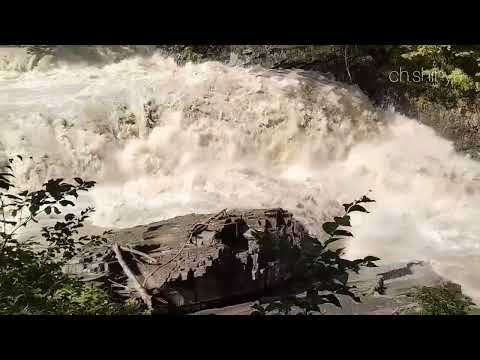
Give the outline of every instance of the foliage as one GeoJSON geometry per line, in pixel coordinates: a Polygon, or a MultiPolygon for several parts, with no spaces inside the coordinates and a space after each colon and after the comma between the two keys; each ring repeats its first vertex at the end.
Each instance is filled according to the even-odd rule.
{"type": "Polygon", "coordinates": [[[89,315],[95,315],[99,314],[110,315],[126,315],[130,314],[141,313],[141,302],[130,298],[125,305],[112,302],[108,292],[95,286],[91,285],[73,286],[66,286],[56,291],[53,298],[62,306],[57,310],[59,314],[70,315],[78,314],[89,315]]]}
{"type": "Polygon", "coordinates": [[[459,100],[474,100],[480,90],[480,45],[353,45],[319,46],[326,53],[319,58],[321,65],[319,69],[324,72],[333,72],[336,76],[337,80],[356,83],[363,91],[372,96],[381,98],[387,94],[394,94],[416,98],[421,96],[431,101],[450,107],[456,106],[459,100]],[[409,76],[405,76],[399,81],[392,82],[389,76],[394,71],[406,71],[409,76]]]}
{"type": "Polygon", "coordinates": [[[424,71],[430,72],[435,71],[439,74],[441,83],[440,86],[445,86],[450,87],[459,94],[464,94],[468,92],[476,91],[480,91],[480,46],[476,45],[406,45],[401,47],[402,51],[401,56],[415,65],[425,67],[424,71]]]}
{"type": "Polygon", "coordinates": [[[417,290],[415,294],[415,298],[421,306],[421,315],[466,315],[472,305],[475,305],[470,298],[462,294],[461,290],[453,288],[450,286],[445,285],[438,287],[423,287],[417,290]]]}
{"type": "MultiPolygon", "coordinates": [[[[362,259],[350,260],[342,258],[343,248],[333,251],[331,248],[332,244],[342,239],[354,236],[351,232],[344,229],[350,226],[350,213],[355,212],[369,213],[361,204],[375,202],[364,195],[361,199],[344,205],[345,213],[340,217],[334,217],[333,221],[324,223],[323,230],[328,234],[328,238],[323,242],[318,239],[310,238],[310,245],[300,249],[293,247],[287,248],[283,246],[276,249],[281,252],[273,255],[277,256],[288,255],[295,283],[304,283],[306,291],[304,296],[287,295],[282,297],[278,300],[265,305],[257,303],[253,307],[252,315],[282,314],[287,315],[295,308],[301,309],[303,314],[321,313],[321,305],[331,304],[342,307],[337,295],[346,295],[359,303],[360,299],[352,292],[354,286],[348,286],[349,271],[358,272],[362,266],[375,267],[375,261],[380,260],[373,256],[368,256],[362,259]]],[[[265,246],[265,232],[259,238],[261,246],[265,246]]],[[[280,238],[279,243],[283,243],[280,238]]]]}
{"type": "MultiPolygon", "coordinates": [[[[161,52],[168,56],[174,56],[178,63],[206,61],[204,60],[230,61],[232,52],[240,59],[250,65],[257,64],[273,68],[297,67],[336,74],[337,80],[356,83],[368,94],[391,92],[416,97],[421,96],[453,107],[459,99],[467,98],[472,99],[480,90],[480,45],[363,45],[319,45],[285,46],[266,45],[246,46],[227,46],[201,45],[195,46],[179,45],[157,46],[161,52]],[[400,67],[411,74],[419,70],[425,77],[434,75],[435,81],[426,80],[422,76],[422,81],[403,81],[396,83],[389,82],[389,74],[393,71],[399,71],[400,67]]],[[[26,50],[31,53],[40,55],[55,54],[59,46],[45,45],[28,45],[26,50]]],[[[134,46],[123,46],[132,52],[136,51],[134,46]]]]}
{"type": "Polygon", "coordinates": [[[456,106],[459,99],[474,99],[480,90],[480,45],[399,45],[367,46],[363,45],[354,47],[349,61],[354,80],[365,90],[369,92],[367,87],[382,88],[385,93],[385,85],[390,89],[396,89],[400,94],[405,92],[414,97],[422,96],[432,101],[448,106],[446,107],[456,106]],[[392,71],[405,71],[410,75],[393,84],[388,78],[392,71]],[[384,87],[379,83],[371,80],[376,77],[381,77],[384,87]],[[369,64],[366,68],[358,64],[369,64]],[[364,59],[370,59],[367,63],[364,59]]]}
{"type": "Polygon", "coordinates": [[[21,241],[17,239],[18,232],[39,223],[39,216],[43,214],[60,216],[66,207],[73,207],[80,192],[86,192],[94,186],[95,182],[75,178],[75,183],[71,184],[59,179],[52,179],[45,183],[40,191],[21,190],[16,188],[14,170],[15,162],[24,160],[20,155],[7,161],[0,169],[0,314],[103,314],[130,313],[139,311],[139,305],[132,303],[125,306],[111,302],[109,293],[105,290],[87,285],[65,275],[61,270],[65,263],[87,246],[97,245],[105,242],[104,236],[79,236],[79,229],[95,209],[89,208],[82,210],[80,214],[68,213],[53,225],[46,225],[41,228],[42,241],[25,239],[21,241]]]}

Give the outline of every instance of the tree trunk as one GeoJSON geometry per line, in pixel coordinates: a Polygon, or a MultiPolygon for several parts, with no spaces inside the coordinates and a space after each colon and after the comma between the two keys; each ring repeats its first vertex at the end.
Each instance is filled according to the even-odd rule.
{"type": "Polygon", "coordinates": [[[135,289],[149,309],[153,309],[152,301],[152,297],[148,294],[146,290],[140,283],[126,263],[123,258],[122,253],[118,244],[113,244],[112,248],[118,261],[124,272],[134,285],[135,289]]]}

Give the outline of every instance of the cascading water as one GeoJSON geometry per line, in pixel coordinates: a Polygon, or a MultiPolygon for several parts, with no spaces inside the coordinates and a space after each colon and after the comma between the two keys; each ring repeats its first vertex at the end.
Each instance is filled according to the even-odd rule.
{"type": "Polygon", "coordinates": [[[96,64],[67,56],[65,61],[45,57],[32,61],[20,50],[8,56],[0,61],[0,153],[4,156],[22,154],[28,157],[17,169],[19,186],[34,187],[53,177],[80,177],[99,182],[95,190],[81,200],[82,206],[93,205],[97,210],[92,220],[95,225],[105,227],[126,227],[192,212],[214,212],[224,208],[255,207],[285,207],[306,221],[313,232],[320,232],[320,225],[326,218],[341,211],[341,204],[365,194],[377,200],[370,208],[373,213],[354,216],[352,220],[355,237],[347,245],[347,256],[376,255],[387,261],[408,260],[429,260],[441,274],[463,285],[469,295],[480,300],[480,200],[480,164],[456,152],[450,142],[435,135],[433,130],[396,113],[377,111],[357,88],[342,85],[317,74],[297,71],[276,71],[231,67],[213,62],[182,66],[145,50],[141,56],[117,56],[109,62],[109,52],[103,52],[96,64]]]}

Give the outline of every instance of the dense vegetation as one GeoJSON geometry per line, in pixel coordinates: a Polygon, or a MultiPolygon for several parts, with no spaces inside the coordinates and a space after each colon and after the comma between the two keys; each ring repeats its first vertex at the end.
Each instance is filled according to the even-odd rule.
{"type": "MultiPolygon", "coordinates": [[[[89,208],[78,214],[68,213],[53,225],[45,225],[40,230],[43,241],[18,241],[18,232],[38,223],[40,214],[62,215],[65,209],[74,205],[79,192],[87,191],[95,185],[78,178],[71,184],[59,179],[51,179],[39,190],[31,192],[15,188],[13,164],[23,160],[19,157],[0,168],[0,314],[106,314],[137,313],[143,311],[136,301],[126,304],[115,302],[109,290],[82,283],[63,274],[62,268],[67,261],[87,247],[104,241],[103,236],[79,236],[78,230],[94,209],[89,208]]],[[[230,47],[202,46],[176,46],[175,51],[182,52],[182,61],[201,61],[215,56],[226,61],[230,60],[230,51],[235,51],[252,63],[265,64],[273,68],[300,68],[330,72],[339,80],[355,84],[376,100],[382,101],[389,96],[415,99],[415,104],[426,109],[434,103],[450,108],[465,104],[475,104],[480,90],[480,45],[332,45],[328,46],[303,46],[290,49],[272,46],[250,47],[246,46],[230,47]],[[403,70],[407,77],[399,77],[403,70]]],[[[323,225],[330,237],[294,260],[298,276],[315,276],[322,279],[308,287],[304,297],[286,296],[269,304],[256,304],[255,314],[290,313],[293,308],[301,308],[305,314],[320,312],[322,303],[339,304],[336,294],[348,295],[357,300],[348,284],[348,270],[357,271],[360,266],[374,266],[375,257],[349,261],[343,259],[341,250],[332,251],[328,245],[351,233],[338,227],[349,226],[349,211],[366,211],[359,203],[372,201],[365,197],[347,206],[345,215],[323,225]]],[[[468,312],[469,300],[445,288],[423,288],[416,294],[424,314],[462,314],[468,312]]],[[[28,50],[40,54],[55,55],[55,46],[34,46],[28,50]]],[[[283,253],[287,248],[281,246],[273,251],[283,253]]],[[[477,138],[472,137],[470,142],[474,144],[477,138]]],[[[472,132],[479,133],[475,127],[472,132]]]]}
{"type": "Polygon", "coordinates": [[[282,263],[289,264],[293,269],[291,283],[296,285],[296,289],[292,288],[285,290],[285,295],[267,304],[258,303],[254,305],[252,315],[262,315],[277,314],[288,315],[294,312],[306,315],[322,313],[322,305],[332,304],[338,307],[342,306],[337,295],[346,295],[359,303],[360,299],[354,292],[355,287],[348,284],[349,271],[358,272],[362,266],[375,267],[375,262],[380,259],[371,255],[361,259],[349,260],[342,257],[344,248],[332,249],[332,244],[347,237],[353,237],[352,233],[344,228],[351,227],[350,218],[351,213],[356,212],[369,213],[361,204],[375,202],[364,195],[362,198],[351,203],[344,204],[345,212],[342,217],[334,217],[333,221],[324,223],[323,228],[328,235],[325,240],[315,239],[311,242],[305,241],[306,247],[298,248],[289,246],[288,239],[280,239],[276,242],[268,237],[268,233],[256,234],[262,246],[270,246],[276,258],[282,259],[282,263]],[[298,284],[302,284],[301,290],[303,294],[298,294],[298,284]]]}
{"type": "MultiPolygon", "coordinates": [[[[19,155],[2,166],[0,173],[0,314],[38,314],[95,315],[148,314],[143,305],[133,298],[127,301],[116,300],[113,292],[107,287],[84,283],[66,275],[62,270],[68,260],[93,246],[97,246],[106,242],[104,235],[80,236],[79,230],[95,209],[87,207],[78,214],[71,213],[61,214],[69,207],[73,207],[80,193],[88,191],[96,184],[76,177],[73,184],[60,179],[48,180],[39,191],[30,191],[19,189],[15,186],[15,163],[24,159],[19,155]],[[28,229],[39,232],[43,240],[17,239],[20,229],[28,229]],[[35,230],[35,224],[39,223],[41,214],[63,216],[52,225],[47,224],[35,230]]],[[[258,315],[299,313],[304,315],[321,314],[323,305],[330,304],[341,307],[338,295],[345,295],[359,302],[353,286],[348,285],[349,271],[358,272],[362,266],[374,266],[378,258],[371,256],[354,260],[343,259],[343,248],[331,249],[337,241],[354,236],[346,228],[350,227],[350,215],[354,212],[369,212],[363,205],[374,201],[364,196],[358,200],[344,205],[345,213],[322,226],[328,236],[323,240],[311,238],[301,249],[290,244],[288,239],[273,240],[267,233],[255,233],[266,257],[265,261],[279,259],[293,269],[290,286],[284,289],[284,294],[266,303],[258,303],[254,305],[252,314],[258,315]]],[[[415,293],[415,298],[421,307],[421,313],[427,315],[466,315],[473,303],[457,289],[449,285],[437,288],[423,287],[415,293]]]]}
{"type": "Polygon", "coordinates": [[[23,157],[19,156],[0,167],[0,314],[81,314],[85,315],[102,314],[125,314],[140,313],[141,309],[138,302],[132,300],[125,304],[114,302],[109,290],[86,284],[65,275],[61,270],[67,261],[87,247],[98,245],[106,240],[101,236],[79,236],[79,229],[84,226],[84,222],[95,209],[89,208],[82,210],[80,214],[67,213],[53,225],[45,225],[39,230],[44,241],[24,239],[20,241],[17,237],[20,229],[27,230],[38,223],[40,214],[52,214],[61,215],[65,208],[72,206],[79,193],[87,191],[94,186],[94,182],[86,182],[79,178],[75,178],[75,184],[66,183],[61,179],[53,179],[44,184],[42,189],[35,191],[17,189],[14,182],[15,178],[14,169],[15,161],[22,161],[23,157]]]}
{"type": "MultiPolygon", "coordinates": [[[[129,314],[146,313],[138,301],[116,302],[109,289],[87,284],[66,275],[62,270],[66,263],[75,256],[93,246],[99,246],[107,241],[102,235],[80,236],[78,231],[95,209],[87,208],[78,213],[61,214],[69,207],[73,207],[80,193],[90,190],[96,183],[75,178],[73,184],[60,179],[54,179],[47,181],[39,191],[19,190],[15,185],[15,163],[24,160],[20,155],[3,165],[0,175],[0,314],[129,314]],[[52,225],[47,224],[35,230],[35,224],[39,224],[41,214],[63,216],[52,225]],[[36,238],[18,239],[18,232],[25,229],[40,233],[42,241],[36,238]]],[[[368,212],[361,204],[374,201],[365,197],[345,206],[345,214],[341,217],[335,217],[333,222],[326,222],[323,227],[330,236],[323,242],[314,240],[310,248],[303,248],[300,254],[298,248],[290,246],[283,242],[270,242],[266,234],[257,234],[261,246],[271,248],[267,253],[288,263],[290,258],[295,260],[293,264],[295,282],[308,284],[307,297],[287,296],[265,307],[258,305],[256,311],[266,314],[275,309],[287,314],[293,306],[298,306],[307,314],[320,311],[320,305],[330,303],[341,306],[336,295],[341,294],[357,299],[347,284],[348,278],[347,270],[359,271],[360,266],[373,266],[377,258],[372,256],[352,261],[341,258],[342,248],[335,251],[329,249],[329,245],[345,237],[354,236],[344,228],[350,226],[350,212],[368,212]]]]}
{"type": "Polygon", "coordinates": [[[390,97],[409,98],[419,97],[430,102],[437,102],[449,107],[456,106],[459,100],[472,101],[480,89],[480,45],[313,45],[291,46],[266,45],[250,46],[243,45],[227,46],[177,46],[158,46],[166,55],[173,56],[179,63],[213,60],[228,62],[233,58],[239,63],[247,65],[260,65],[270,68],[299,68],[333,74],[337,80],[356,84],[376,101],[383,102],[390,97]],[[403,75],[401,81],[395,73],[401,71],[403,75]]]}
{"type": "Polygon", "coordinates": [[[456,288],[451,285],[446,284],[439,287],[422,287],[415,293],[415,297],[421,308],[421,315],[467,315],[473,305],[475,305],[470,298],[462,294],[461,290],[456,288]]]}
{"type": "Polygon", "coordinates": [[[356,46],[351,50],[350,61],[345,64],[352,68],[353,75],[351,80],[355,83],[355,75],[359,76],[359,81],[364,83],[361,72],[373,71],[377,73],[376,77],[381,77],[388,87],[396,87],[400,90],[409,92],[410,96],[422,97],[431,101],[439,102],[449,107],[457,105],[458,99],[473,100],[480,90],[480,46],[476,45],[463,46],[459,45],[394,45],[392,46],[356,46]],[[370,69],[365,69],[365,66],[375,67],[370,69]]]}

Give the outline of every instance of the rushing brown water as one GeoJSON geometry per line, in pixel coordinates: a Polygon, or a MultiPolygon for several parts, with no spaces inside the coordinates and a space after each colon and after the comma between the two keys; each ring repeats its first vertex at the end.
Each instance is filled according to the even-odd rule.
{"type": "Polygon", "coordinates": [[[374,254],[387,261],[408,260],[429,260],[441,274],[461,283],[469,294],[480,300],[480,210],[479,163],[455,152],[451,143],[435,135],[433,130],[394,112],[378,112],[358,89],[333,82],[317,74],[294,71],[275,72],[259,68],[245,69],[212,62],[182,66],[146,50],[140,55],[121,56],[104,51],[93,59],[82,61],[81,52],[58,59],[48,56],[36,59],[20,50],[7,49],[0,55],[0,142],[0,153],[33,155],[17,169],[24,186],[37,186],[48,178],[80,176],[98,182],[98,187],[81,201],[96,207],[93,225],[108,227],[129,226],[192,212],[214,212],[226,207],[285,207],[304,219],[314,232],[320,232],[319,226],[326,217],[341,212],[341,204],[366,194],[378,201],[369,208],[373,213],[356,215],[353,219],[355,238],[348,243],[348,256],[374,254]]]}

